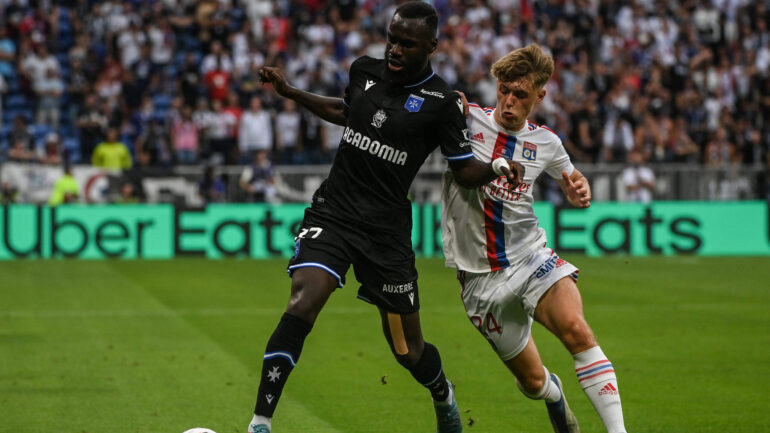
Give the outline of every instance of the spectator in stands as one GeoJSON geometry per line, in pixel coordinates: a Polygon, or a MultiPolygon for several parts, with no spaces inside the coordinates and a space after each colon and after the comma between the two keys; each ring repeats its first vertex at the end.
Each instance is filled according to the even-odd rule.
{"type": "Polygon", "coordinates": [[[220,203],[225,201],[226,197],[226,183],[224,180],[224,175],[219,176],[215,176],[213,166],[207,165],[204,172],[204,176],[199,185],[199,193],[205,204],[214,203],[220,203]]]}
{"type": "Polygon", "coordinates": [[[5,181],[0,185],[0,205],[5,205],[15,203],[18,201],[18,189],[9,182],[5,181]]]}
{"type": "Polygon", "coordinates": [[[211,44],[211,51],[202,59],[200,70],[201,75],[206,75],[210,72],[215,70],[224,72],[228,74],[232,73],[233,69],[232,61],[220,42],[216,41],[211,44]]]}
{"type": "Polygon", "coordinates": [[[2,119],[3,109],[3,96],[8,90],[8,86],[5,78],[1,73],[0,76],[0,120],[2,119]]]}
{"type": "Polygon", "coordinates": [[[13,39],[9,37],[5,25],[0,25],[0,73],[4,78],[9,79],[14,76],[16,72],[14,64],[16,59],[16,45],[13,39]]]}
{"type": "Polygon", "coordinates": [[[230,72],[224,69],[220,60],[217,59],[214,66],[204,75],[203,82],[208,91],[208,95],[211,100],[225,101],[229,92],[230,88],[231,77],[230,72]]]}
{"type": "Polygon", "coordinates": [[[175,36],[168,20],[162,12],[155,15],[146,30],[151,50],[151,58],[155,71],[166,66],[171,62],[175,44],[175,36]]]}
{"type": "Polygon", "coordinates": [[[272,120],[269,112],[263,109],[260,97],[254,95],[250,102],[249,109],[243,113],[239,128],[240,132],[238,144],[239,156],[239,164],[249,164],[255,160],[255,154],[260,150],[271,151],[273,146],[273,133],[272,120]]]}
{"type": "Polygon", "coordinates": [[[205,126],[205,133],[207,138],[208,154],[210,158],[210,162],[217,165],[224,163],[228,164],[233,162],[232,158],[234,150],[233,129],[236,125],[236,120],[234,116],[223,109],[223,104],[221,100],[212,100],[212,110],[207,119],[207,123],[205,126]]]}
{"type": "Polygon", "coordinates": [[[262,149],[257,151],[252,164],[246,166],[241,175],[239,182],[240,187],[246,193],[248,202],[276,202],[276,194],[274,172],[273,166],[269,159],[267,150],[262,149]]]}
{"type": "Polygon", "coordinates": [[[60,70],[60,65],[57,59],[50,53],[46,44],[42,43],[34,47],[34,51],[21,60],[21,72],[24,77],[29,83],[29,88],[33,90],[36,89],[38,83],[48,77],[48,71],[52,69],[58,73],[60,70]]]}
{"type": "Polygon", "coordinates": [[[283,110],[278,113],[275,119],[275,146],[278,154],[277,161],[281,164],[295,164],[301,162],[301,137],[300,130],[301,118],[296,106],[296,102],[287,98],[283,100],[283,110]]]}
{"type": "Polygon", "coordinates": [[[85,104],[86,95],[90,94],[92,90],[93,77],[89,77],[89,75],[83,67],[83,61],[78,58],[70,60],[71,65],[69,75],[66,85],[66,91],[69,96],[67,106],[64,113],[66,124],[75,124],[79,114],[85,104]]]}
{"type": "Polygon", "coordinates": [[[605,125],[603,135],[604,157],[604,161],[609,162],[622,162],[626,160],[627,154],[634,146],[634,141],[633,134],[630,122],[622,115],[617,115],[607,120],[605,125]]]}
{"type": "Polygon", "coordinates": [[[178,81],[178,86],[186,105],[195,106],[199,97],[199,87],[201,83],[195,54],[192,52],[188,52],[184,57],[184,62],[180,69],[178,81]]]}
{"type": "Polygon", "coordinates": [[[38,160],[43,164],[52,165],[57,165],[61,164],[63,159],[66,159],[61,144],[60,136],[55,132],[49,132],[44,139],[44,145],[38,160]]]}
{"type": "Polygon", "coordinates": [[[149,123],[136,140],[135,149],[136,158],[139,165],[144,166],[155,166],[168,167],[172,162],[172,146],[170,136],[165,127],[164,119],[156,116],[149,123]]]}
{"type": "Polygon", "coordinates": [[[75,203],[79,197],[79,186],[75,178],[73,177],[71,165],[67,163],[64,167],[64,173],[54,184],[51,196],[48,201],[48,205],[52,207],[62,204],[75,203]]]}
{"type": "Polygon", "coordinates": [[[623,171],[621,175],[622,182],[625,189],[626,196],[626,200],[634,202],[648,203],[652,201],[655,187],[655,176],[653,171],[644,164],[644,154],[640,151],[632,151],[627,154],[628,165],[623,171]]]}
{"type": "MultiPolygon", "coordinates": [[[[240,105],[240,101],[238,93],[234,91],[230,91],[228,94],[226,104],[224,108],[224,111],[232,115],[235,120],[235,124],[232,130],[232,139],[234,143],[238,143],[241,119],[244,112],[240,105]]],[[[233,156],[232,160],[237,161],[238,157],[237,153],[239,148],[233,145],[233,151],[236,152],[233,156]]]]}
{"type": "Polygon", "coordinates": [[[120,190],[120,194],[116,202],[118,204],[134,204],[139,203],[139,198],[135,190],[134,185],[130,182],[124,182],[121,186],[120,190]]]}
{"type": "Polygon", "coordinates": [[[37,107],[36,120],[36,124],[51,126],[58,129],[60,121],[60,104],[61,96],[64,90],[64,85],[60,77],[58,70],[54,68],[48,68],[45,73],[45,76],[34,83],[34,89],[37,99],[36,103],[37,107]]]}
{"type": "Polygon", "coordinates": [[[182,109],[182,116],[173,124],[171,136],[174,150],[176,154],[177,161],[181,164],[193,164],[197,162],[199,147],[199,136],[200,132],[198,126],[192,117],[192,107],[185,105],[182,109]]]}
{"type": "Polygon", "coordinates": [[[24,162],[30,162],[37,159],[37,155],[35,151],[35,145],[31,129],[25,117],[21,115],[15,116],[13,126],[10,133],[9,140],[10,147],[7,153],[7,159],[11,161],[24,162]]]}
{"type": "Polygon", "coordinates": [[[106,130],[107,130],[109,120],[107,114],[102,111],[99,106],[99,102],[96,95],[92,94],[88,94],[85,99],[83,108],[78,118],[76,125],[80,130],[80,152],[81,160],[86,161],[90,161],[94,150],[98,144],[104,140],[106,130]]]}
{"type": "Polygon", "coordinates": [[[92,166],[99,167],[112,171],[118,171],[130,169],[133,164],[130,152],[126,145],[119,140],[119,130],[115,127],[110,127],[107,131],[107,138],[97,146],[93,153],[92,160],[92,166]]]}

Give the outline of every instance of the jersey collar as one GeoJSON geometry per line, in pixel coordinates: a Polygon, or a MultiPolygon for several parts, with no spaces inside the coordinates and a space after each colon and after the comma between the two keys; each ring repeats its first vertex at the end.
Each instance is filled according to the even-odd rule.
{"type": "Polygon", "coordinates": [[[402,86],[405,88],[410,88],[419,86],[423,84],[429,80],[435,75],[430,64],[428,64],[428,65],[425,76],[421,79],[417,80],[415,83],[402,86]]]}

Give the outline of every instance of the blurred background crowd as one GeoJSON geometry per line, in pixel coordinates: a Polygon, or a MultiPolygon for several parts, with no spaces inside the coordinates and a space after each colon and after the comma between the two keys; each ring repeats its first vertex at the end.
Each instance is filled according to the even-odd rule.
{"type": "MultiPolygon", "coordinates": [[[[383,57],[385,28],[399,0],[137,0],[115,1],[71,0],[0,0],[0,96],[1,100],[0,161],[32,161],[45,164],[69,162],[122,170],[136,166],[164,168],[187,164],[242,165],[271,171],[270,166],[331,163],[343,129],[322,121],[260,86],[257,70],[264,65],[279,65],[293,85],[314,92],[340,97],[345,89],[349,64],[360,55],[383,57]]],[[[433,0],[440,16],[439,49],[433,58],[434,69],[451,85],[482,105],[495,106],[495,83],[488,72],[492,63],[510,50],[535,42],[551,52],[557,68],[534,122],[546,124],[560,135],[574,162],[589,164],[616,163],[689,163],[712,167],[769,165],[770,161],[770,0],[433,0]]]]}

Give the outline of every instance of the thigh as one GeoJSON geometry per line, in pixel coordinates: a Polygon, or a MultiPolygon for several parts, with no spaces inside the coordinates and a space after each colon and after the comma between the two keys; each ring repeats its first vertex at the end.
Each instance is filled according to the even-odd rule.
{"type": "Polygon", "coordinates": [[[582,299],[574,279],[568,277],[564,277],[552,286],[541,299],[535,311],[535,319],[560,339],[571,353],[578,353],[596,345],[596,341],[592,331],[584,318],[582,299]]]}
{"type": "Polygon", "coordinates": [[[306,209],[303,221],[295,238],[295,251],[287,266],[287,271],[291,277],[297,269],[308,268],[315,268],[325,271],[335,279],[337,288],[342,288],[345,283],[345,275],[351,263],[351,257],[353,253],[350,249],[350,243],[344,230],[336,224],[325,220],[314,215],[311,209],[306,209]]]}
{"type": "Polygon", "coordinates": [[[355,245],[357,253],[352,261],[356,277],[361,284],[358,293],[358,297],[390,313],[407,314],[419,311],[419,297],[415,259],[410,240],[390,238],[390,243],[372,236],[360,236],[355,245]]]}
{"type": "Polygon", "coordinates": [[[523,306],[523,300],[518,292],[520,288],[516,283],[518,274],[515,269],[510,269],[481,274],[466,274],[464,280],[462,298],[468,317],[476,329],[486,338],[500,358],[504,361],[510,360],[522,352],[527,344],[530,334],[532,319],[523,306]]]}

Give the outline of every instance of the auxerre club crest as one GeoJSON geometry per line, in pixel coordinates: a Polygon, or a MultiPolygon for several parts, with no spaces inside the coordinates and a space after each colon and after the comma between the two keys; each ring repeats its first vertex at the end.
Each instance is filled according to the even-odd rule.
{"type": "Polygon", "coordinates": [[[381,109],[379,109],[374,115],[372,120],[371,125],[379,129],[382,125],[387,119],[386,113],[381,109]]]}

